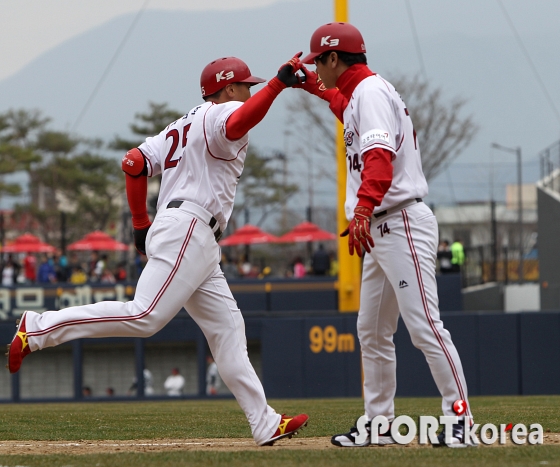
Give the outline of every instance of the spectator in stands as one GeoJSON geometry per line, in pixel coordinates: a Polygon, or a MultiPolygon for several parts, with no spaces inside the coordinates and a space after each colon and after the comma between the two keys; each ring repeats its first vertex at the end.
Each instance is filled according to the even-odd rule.
{"type": "Polygon", "coordinates": [[[104,273],[106,269],[108,266],[108,258],[106,254],[105,254],[101,256],[101,257],[97,262],[94,269],[92,277],[90,277],[90,280],[95,281],[101,281],[104,273]]]}
{"type": "Polygon", "coordinates": [[[338,276],[339,268],[339,263],[335,252],[330,250],[329,254],[330,260],[330,264],[329,275],[332,276],[338,276]]]}
{"type": "Polygon", "coordinates": [[[240,277],[246,277],[250,275],[252,270],[252,266],[248,256],[244,254],[241,260],[238,265],[238,270],[240,277]]]}
{"type": "Polygon", "coordinates": [[[10,287],[14,285],[14,277],[15,269],[13,261],[11,255],[10,255],[4,264],[2,270],[2,286],[10,287]]]}
{"type": "Polygon", "coordinates": [[[107,266],[105,266],[101,275],[100,280],[101,283],[109,284],[113,284],[117,282],[116,281],[115,277],[111,271],[107,266]]]}
{"type": "Polygon", "coordinates": [[[124,282],[128,279],[127,278],[126,261],[125,263],[124,261],[119,263],[115,271],[115,278],[117,282],[124,282]]]}
{"type": "Polygon", "coordinates": [[[208,355],[207,358],[206,386],[206,394],[212,396],[217,395],[221,384],[221,379],[218,370],[217,365],[211,355],[208,355]]]}
{"type": "Polygon", "coordinates": [[[293,277],[296,278],[303,278],[306,274],[306,269],[303,263],[303,262],[302,258],[298,256],[294,259],[293,264],[293,277]]]}
{"type": "Polygon", "coordinates": [[[76,252],[72,252],[70,255],[68,263],[68,267],[70,274],[77,268],[82,269],[80,270],[85,270],[85,265],[81,263],[76,252]]]}
{"type": "Polygon", "coordinates": [[[107,387],[106,392],[107,397],[113,397],[115,394],[114,389],[111,387],[107,387]]]}
{"type": "Polygon", "coordinates": [[[28,253],[25,257],[23,262],[24,266],[24,271],[25,281],[29,283],[34,283],[37,279],[37,262],[36,257],[32,253],[28,253]]]}
{"type": "Polygon", "coordinates": [[[178,368],[173,368],[170,375],[167,378],[164,383],[164,387],[166,391],[168,396],[178,396],[182,395],[182,393],[185,383],[185,379],[180,373],[178,368]]]}
{"type": "Polygon", "coordinates": [[[71,283],[75,285],[80,285],[86,283],[88,279],[87,275],[82,268],[78,265],[73,267],[72,272],[70,278],[70,283],[71,283]]]}
{"type": "Polygon", "coordinates": [[[54,258],[55,265],[55,269],[58,282],[65,282],[68,280],[69,276],[68,260],[65,254],[59,254],[54,258]]]}
{"type": "Polygon", "coordinates": [[[448,273],[453,272],[452,261],[452,254],[451,250],[449,246],[449,241],[445,240],[439,243],[437,254],[437,258],[439,262],[439,269],[440,273],[444,274],[448,273]]]}
{"type": "MultiPolygon", "coordinates": [[[[153,382],[153,377],[151,371],[144,367],[143,373],[144,383],[144,395],[154,395],[153,382]]],[[[137,393],[138,381],[136,376],[134,376],[132,384],[127,393],[129,395],[134,395],[137,393]]]]}
{"type": "Polygon", "coordinates": [[[20,263],[16,257],[15,259],[11,253],[8,258],[11,260],[13,267],[13,283],[16,284],[20,282],[19,278],[22,268],[20,263]]]}
{"type": "Polygon", "coordinates": [[[246,278],[258,278],[260,274],[260,269],[258,265],[251,265],[251,268],[248,274],[245,275],[246,278]]]}
{"type": "Polygon", "coordinates": [[[312,258],[312,270],[314,275],[322,276],[327,275],[330,269],[330,259],[329,255],[325,250],[323,245],[319,243],[318,249],[313,253],[312,258]]]}
{"type": "Polygon", "coordinates": [[[465,257],[463,243],[462,239],[456,239],[450,248],[452,256],[451,260],[453,272],[460,272],[465,261],[465,257]]]}
{"type": "Polygon", "coordinates": [[[270,266],[265,266],[262,270],[258,275],[258,279],[264,279],[271,274],[272,271],[270,266]]]}
{"type": "Polygon", "coordinates": [[[95,282],[99,280],[103,269],[103,265],[100,266],[101,260],[98,251],[92,251],[88,267],[88,273],[90,281],[95,282]]]}
{"type": "Polygon", "coordinates": [[[88,386],[84,386],[82,390],[82,396],[85,398],[89,398],[93,396],[92,391],[90,387],[88,386]]]}
{"type": "Polygon", "coordinates": [[[226,280],[235,279],[239,278],[239,273],[238,269],[235,264],[227,254],[222,253],[221,257],[221,261],[220,265],[226,279],[226,280]]]}
{"type": "Polygon", "coordinates": [[[41,263],[38,270],[38,283],[56,283],[56,273],[53,264],[52,259],[49,259],[47,255],[43,254],[41,257],[41,263]]]}

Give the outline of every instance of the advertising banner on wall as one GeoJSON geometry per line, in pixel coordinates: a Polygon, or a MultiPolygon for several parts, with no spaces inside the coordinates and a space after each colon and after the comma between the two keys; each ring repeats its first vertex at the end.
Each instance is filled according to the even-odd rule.
{"type": "Polygon", "coordinates": [[[106,300],[115,301],[127,301],[133,298],[136,284],[121,283],[123,284],[87,284],[76,286],[70,284],[11,287],[0,287],[0,320],[10,320],[18,318],[26,310],[40,312],[48,310],[57,310],[68,307],[95,303],[106,300]]]}

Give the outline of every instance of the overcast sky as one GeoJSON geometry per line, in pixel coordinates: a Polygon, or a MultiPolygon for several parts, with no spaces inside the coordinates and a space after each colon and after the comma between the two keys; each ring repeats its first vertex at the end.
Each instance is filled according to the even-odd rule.
{"type": "MultiPolygon", "coordinates": [[[[294,14],[297,14],[297,4],[306,0],[78,0],[0,0],[0,64],[0,80],[14,73],[44,52],[72,37],[126,13],[136,12],[143,7],[156,10],[218,10],[257,8],[280,2],[294,2],[294,14]]],[[[498,0],[409,0],[415,17],[417,33],[420,38],[447,31],[460,32],[471,35],[495,35],[512,34],[499,8],[498,0]]],[[[501,0],[506,7],[516,27],[521,35],[558,29],[558,19],[560,15],[560,1],[556,0],[501,0]]],[[[394,32],[391,38],[391,30],[402,31],[404,29],[391,27],[407,22],[406,30],[410,31],[405,0],[394,0],[390,2],[382,2],[378,0],[349,0],[351,22],[371,18],[371,27],[378,29],[391,39],[396,39],[394,32]]],[[[333,10],[333,0],[324,0],[325,9],[333,10]]],[[[412,33],[403,39],[412,40],[412,33]]],[[[310,26],[315,24],[310,17],[310,26]]],[[[558,44],[551,44],[556,50],[558,44]]]]}
{"type": "MultiPolygon", "coordinates": [[[[524,162],[533,159],[534,172],[538,172],[537,152],[560,138],[560,48],[560,0],[408,0],[412,11],[421,51],[419,56],[405,0],[349,0],[349,18],[363,33],[368,50],[368,60],[373,70],[385,74],[399,73],[412,74],[420,72],[422,58],[430,84],[443,87],[446,97],[461,96],[469,101],[467,111],[474,115],[481,128],[477,138],[454,165],[470,186],[477,176],[465,176],[464,164],[484,162],[490,157],[514,178],[515,164],[511,155],[488,150],[494,140],[511,147],[523,146],[524,162]],[[505,8],[525,48],[520,47],[501,5],[505,8]]],[[[257,73],[267,77],[277,68],[276,60],[285,59],[272,45],[285,46],[284,54],[307,50],[309,37],[314,29],[333,18],[333,0],[0,0],[0,90],[0,111],[13,107],[39,107],[54,118],[59,128],[68,128],[84,104],[121,39],[99,46],[106,59],[97,62],[95,71],[86,67],[95,58],[85,52],[78,67],[87,69],[94,81],[86,85],[80,80],[65,84],[70,92],[78,85],[84,93],[70,102],[76,108],[69,109],[58,100],[51,106],[45,105],[48,94],[57,94],[52,76],[46,76],[44,66],[35,75],[36,81],[29,81],[29,75],[33,64],[42,57],[57,58],[55,51],[121,17],[123,38],[135,13],[143,9],[154,10],[209,11],[197,16],[217,40],[211,44],[200,40],[194,44],[205,60],[212,60],[221,48],[214,43],[222,40],[221,47],[230,54],[245,50],[243,57],[257,73]],[[232,7],[234,20],[213,31],[212,10],[219,10],[228,14],[232,7]],[[289,13],[279,17],[271,15],[291,8],[298,21],[290,20],[289,13]],[[242,18],[255,18],[249,25],[239,26],[242,18]],[[234,48],[230,38],[235,35],[234,48]]],[[[120,90],[111,88],[123,64],[134,52],[134,39],[140,36],[149,41],[158,30],[145,29],[148,22],[145,14],[78,130],[92,132],[86,136],[106,136],[121,130],[112,120],[96,110],[113,104],[115,97],[107,103],[104,97],[120,90]]],[[[252,133],[252,141],[259,147],[270,150],[285,147],[282,141],[284,103],[278,102],[266,118],[252,133]]],[[[182,108],[183,101],[175,102],[163,93],[163,84],[141,94],[143,100],[136,99],[132,108],[121,98],[119,104],[121,126],[125,128],[134,112],[144,109],[147,99],[171,103],[172,107],[182,108]]],[[[71,72],[53,61],[52,65],[60,75],[56,79],[61,83],[71,72]]],[[[448,197],[449,185],[460,183],[448,176],[440,189],[443,198],[448,197]]],[[[437,179],[430,188],[435,195],[439,188],[437,179]]]]}
{"type": "Polygon", "coordinates": [[[219,10],[253,8],[290,0],[109,0],[0,0],[0,64],[0,80],[14,73],[45,51],[76,35],[102,24],[122,14],[136,12],[147,3],[147,9],[168,10],[219,10]]]}

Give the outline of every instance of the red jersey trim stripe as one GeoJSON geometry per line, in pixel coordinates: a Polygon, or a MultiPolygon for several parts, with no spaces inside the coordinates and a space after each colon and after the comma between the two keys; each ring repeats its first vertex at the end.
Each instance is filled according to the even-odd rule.
{"type": "Polygon", "coordinates": [[[139,147],[138,149],[142,154],[143,155],[145,160],[146,160],[148,165],[149,165],[148,173],[148,177],[152,177],[153,173],[153,167],[150,160],[149,159],[141,150],[139,147]]]}
{"type": "Polygon", "coordinates": [[[432,317],[430,313],[425,291],[418,257],[415,248],[408,219],[408,214],[404,208],[401,212],[409,245],[415,268],[422,301],[427,320],[447,359],[457,385],[461,399],[466,400],[464,391],[458,375],[457,370],[449,352],[445,345],[441,336],[436,328],[432,317]]]}
{"type": "MultiPolygon", "coordinates": [[[[236,160],[238,158],[239,154],[248,144],[247,142],[238,152],[235,157],[230,159],[222,158],[213,155],[210,149],[208,142],[206,130],[206,115],[212,106],[209,106],[205,113],[204,112],[203,123],[203,128],[205,143],[208,152],[212,158],[219,160],[228,161],[228,162],[236,160]]],[[[212,103],[212,105],[216,105],[217,104],[212,103]]],[[[225,132],[225,128],[223,128],[224,133],[225,132]]],[[[226,121],[227,123],[227,118],[226,121]]]]}

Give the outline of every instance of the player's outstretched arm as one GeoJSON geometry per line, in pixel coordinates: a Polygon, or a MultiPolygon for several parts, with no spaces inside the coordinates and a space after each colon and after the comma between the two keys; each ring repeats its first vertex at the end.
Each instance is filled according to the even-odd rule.
{"type": "Polygon", "coordinates": [[[266,86],[252,96],[240,107],[231,114],[226,123],[226,135],[229,140],[236,140],[242,138],[245,134],[262,120],[270,108],[274,100],[280,93],[284,89],[300,82],[300,78],[295,74],[302,66],[299,60],[301,52],[280,67],[276,76],[269,81],[266,86]]]}
{"type": "Polygon", "coordinates": [[[331,110],[340,121],[343,122],[343,114],[348,102],[344,96],[337,88],[327,89],[316,72],[309,70],[302,65],[300,69],[305,74],[305,79],[292,86],[295,88],[299,88],[303,89],[309,93],[318,97],[328,102],[331,110]]]}
{"type": "Polygon", "coordinates": [[[132,214],[132,221],[135,244],[138,251],[142,254],[146,254],[145,247],[146,236],[151,224],[148,216],[146,204],[147,198],[147,171],[146,162],[143,154],[137,147],[127,152],[122,161],[122,169],[125,173],[126,181],[126,190],[128,203],[132,214]]]}

